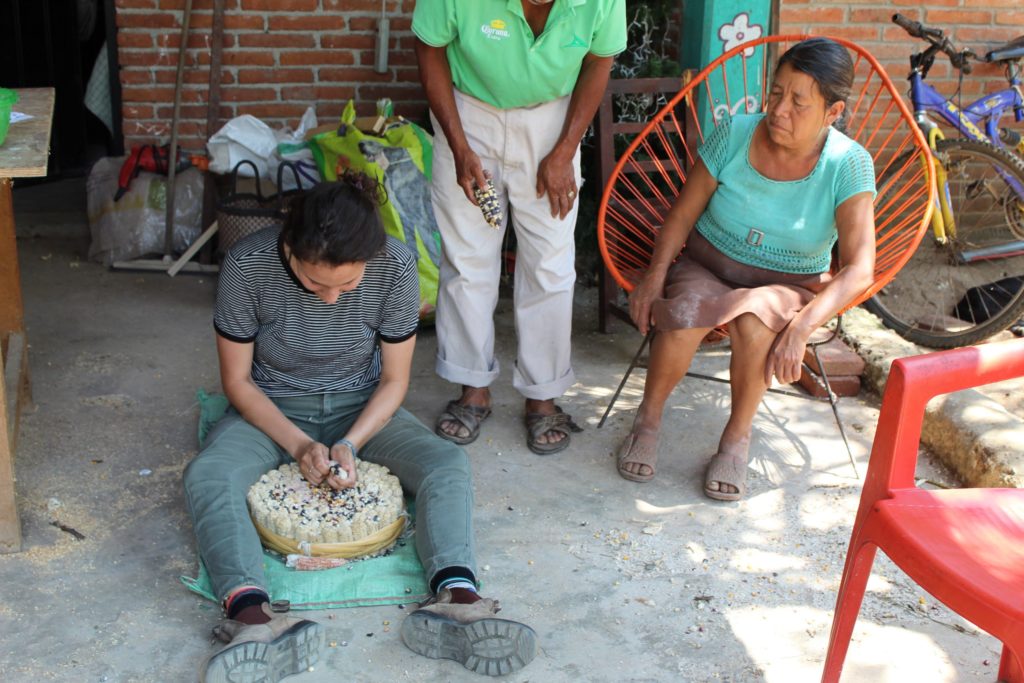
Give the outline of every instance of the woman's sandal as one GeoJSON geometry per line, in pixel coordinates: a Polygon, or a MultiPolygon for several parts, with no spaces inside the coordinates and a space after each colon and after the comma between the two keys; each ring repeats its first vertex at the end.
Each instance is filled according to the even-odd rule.
{"type": "Polygon", "coordinates": [[[491,414],[491,407],[466,405],[455,400],[451,400],[447,405],[445,411],[440,414],[435,423],[435,433],[440,437],[460,445],[466,445],[476,440],[479,436],[481,423],[491,414]],[[457,423],[470,431],[466,436],[460,436],[446,432],[442,427],[443,422],[457,423]]]}
{"type": "Polygon", "coordinates": [[[705,495],[713,499],[724,501],[738,501],[746,494],[746,486],[748,454],[732,454],[719,451],[712,458],[709,464],[705,478],[704,491],[705,495]],[[720,486],[729,485],[736,488],[738,492],[732,493],[710,489],[709,485],[712,481],[720,486]]]}
{"type": "Polygon", "coordinates": [[[654,449],[638,447],[638,438],[635,432],[630,432],[622,444],[616,456],[618,473],[625,479],[636,482],[648,482],[655,476],[658,456],[656,439],[654,449]],[[628,464],[637,464],[645,466],[651,471],[647,474],[633,473],[623,467],[628,464]]]}
{"type": "Polygon", "coordinates": [[[532,452],[539,455],[548,455],[560,452],[568,447],[570,443],[570,433],[584,431],[560,407],[556,406],[556,413],[548,415],[537,413],[527,413],[525,417],[525,425],[527,429],[527,445],[532,452]],[[549,431],[554,431],[564,434],[564,438],[556,442],[550,443],[541,443],[538,439],[549,431]]]}

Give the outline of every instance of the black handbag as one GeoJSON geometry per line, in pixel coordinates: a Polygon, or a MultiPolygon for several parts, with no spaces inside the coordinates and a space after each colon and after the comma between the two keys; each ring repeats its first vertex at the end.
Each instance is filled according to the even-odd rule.
{"type": "Polygon", "coordinates": [[[281,229],[288,212],[291,198],[303,192],[301,175],[296,167],[289,162],[283,162],[279,165],[277,175],[277,188],[282,186],[283,174],[286,168],[292,172],[296,182],[296,190],[280,191],[270,196],[263,196],[258,169],[255,163],[249,160],[242,160],[233,169],[230,176],[230,191],[217,205],[218,237],[218,252],[223,255],[237,242],[243,238],[267,228],[281,229]],[[255,181],[256,193],[237,192],[238,171],[245,164],[252,168],[255,181]]]}

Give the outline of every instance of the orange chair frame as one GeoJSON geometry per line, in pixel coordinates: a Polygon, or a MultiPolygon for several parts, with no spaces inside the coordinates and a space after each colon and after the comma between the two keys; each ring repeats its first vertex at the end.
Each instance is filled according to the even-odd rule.
{"type": "Polygon", "coordinates": [[[915,487],[915,472],[925,405],[935,396],[981,385],[1024,376],[1024,340],[1014,340],[899,359],[893,363],[885,389],[867,475],[852,533],[839,590],[822,683],[838,683],[877,548],[882,550],[900,568],[930,594],[967,619],[1001,640],[1004,645],[998,676],[1004,683],[1024,683],[1024,489],[980,489],[924,490],[915,487]]]}
{"type": "MultiPolygon", "coordinates": [[[[699,112],[702,98],[731,113],[762,111],[770,85],[774,54],[809,36],[804,35],[767,36],[736,46],[718,57],[684,86],[655,116],[627,147],[606,185],[598,211],[597,230],[599,249],[608,272],[625,291],[630,293],[650,263],[658,230],[683,185],[706,135],[699,112]],[[729,70],[738,64],[741,77],[730,82],[729,70]],[[754,59],[745,54],[752,48],[764,48],[753,51],[754,59]]],[[[843,310],[859,304],[883,288],[912,255],[928,227],[936,195],[933,164],[928,144],[899,92],[877,60],[863,48],[845,39],[831,38],[852,52],[856,81],[846,108],[847,134],[865,147],[874,159],[878,193],[875,200],[876,264],[873,284],[843,310]]],[[[641,345],[602,418],[602,425],[650,338],[650,334],[641,345]]],[[[846,438],[826,373],[822,375],[844,442],[846,438]]]]}

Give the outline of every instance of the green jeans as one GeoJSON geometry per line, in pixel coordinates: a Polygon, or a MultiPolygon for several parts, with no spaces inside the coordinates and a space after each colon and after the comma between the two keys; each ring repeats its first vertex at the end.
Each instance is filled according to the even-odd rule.
{"type": "MultiPolygon", "coordinates": [[[[202,450],[183,473],[186,497],[197,539],[198,549],[210,577],[214,593],[222,600],[238,587],[250,585],[266,588],[260,540],[251,520],[246,501],[247,492],[263,473],[293,461],[290,455],[259,429],[248,423],[232,408],[212,429],[202,450]]],[[[416,497],[416,548],[429,582],[437,572],[452,567],[464,567],[476,574],[472,521],[473,492],[468,458],[460,447],[436,435],[401,407],[389,422],[360,449],[358,458],[385,466],[398,477],[406,493],[416,497]]],[[[272,399],[285,416],[312,438],[329,446],[345,435],[366,404],[373,390],[272,399]]]]}

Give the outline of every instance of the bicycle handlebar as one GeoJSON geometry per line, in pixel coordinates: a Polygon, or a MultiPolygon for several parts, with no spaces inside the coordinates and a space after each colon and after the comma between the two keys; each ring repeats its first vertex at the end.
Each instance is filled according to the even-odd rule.
{"type": "Polygon", "coordinates": [[[926,26],[920,22],[912,20],[896,12],[892,18],[893,22],[905,30],[909,35],[926,40],[949,57],[951,64],[956,68],[962,70],[964,74],[971,74],[972,68],[968,59],[975,56],[973,52],[966,49],[959,52],[940,29],[926,26]]]}

